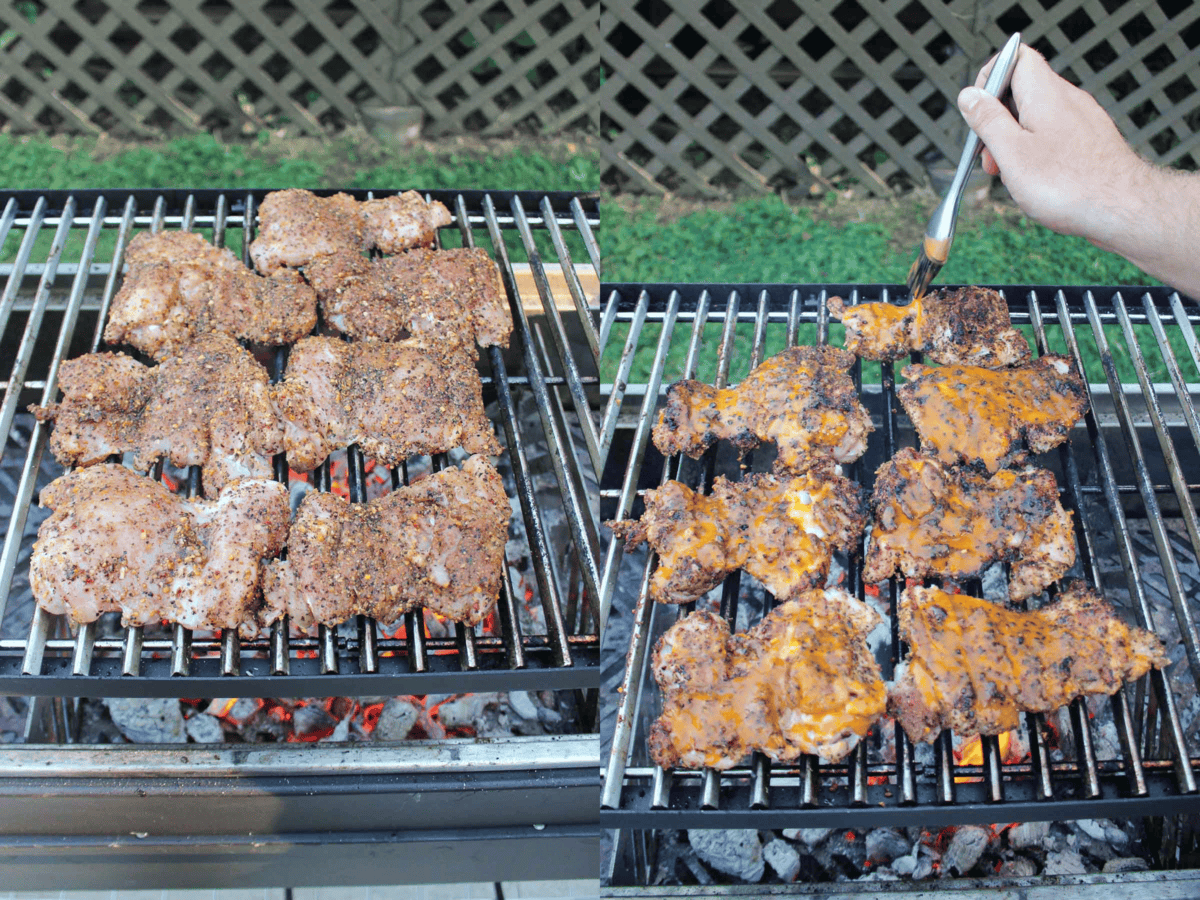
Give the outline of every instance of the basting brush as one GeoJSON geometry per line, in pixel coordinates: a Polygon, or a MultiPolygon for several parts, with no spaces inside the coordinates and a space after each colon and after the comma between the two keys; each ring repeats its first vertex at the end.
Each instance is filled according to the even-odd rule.
{"type": "MultiPolygon", "coordinates": [[[[925,233],[921,250],[908,275],[907,284],[912,300],[918,300],[925,294],[932,280],[947,261],[953,240],[960,202],[969,176],[984,147],[977,135],[970,131],[952,182],[940,204],[933,214],[925,233]]],[[[998,55],[982,90],[995,97],[1001,97],[1008,88],[1020,45],[1020,33],[1014,33],[998,55]]]]}

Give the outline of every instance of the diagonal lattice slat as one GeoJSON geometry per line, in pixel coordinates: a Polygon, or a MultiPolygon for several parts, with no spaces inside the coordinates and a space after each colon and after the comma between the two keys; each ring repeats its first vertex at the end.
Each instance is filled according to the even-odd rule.
{"type": "Polygon", "coordinates": [[[600,82],[597,0],[240,0],[9,0],[0,3],[0,127],[20,131],[109,131],[136,137],[226,127],[274,127],[288,123],[306,133],[321,133],[359,121],[361,107],[370,104],[420,105],[431,133],[465,129],[496,133],[517,128],[539,132],[595,128],[595,92],[600,82]]]}
{"type": "Polygon", "coordinates": [[[1098,97],[1140,153],[1165,164],[1195,169],[1200,151],[1200,5],[1179,0],[1058,0],[1048,11],[1043,0],[1014,0],[1003,9],[973,0],[846,0],[834,3],[657,0],[554,0],[97,0],[10,0],[0,4],[0,126],[12,130],[109,131],[138,136],[223,127],[272,128],[284,123],[317,134],[355,122],[366,103],[420,105],[430,133],[593,130],[600,122],[607,183],[649,190],[677,190],[712,196],[855,180],[880,193],[924,180],[931,159],[956,156],[965,132],[952,97],[1010,31],[1019,29],[1063,74],[1098,97]]]}
{"type": "Polygon", "coordinates": [[[980,4],[972,0],[843,0],[832,5],[789,0],[754,3],[713,0],[698,5],[677,0],[614,0],[605,4],[601,26],[607,77],[600,93],[605,183],[639,190],[669,190],[713,196],[832,183],[851,177],[879,194],[927,180],[927,165],[941,157],[956,158],[966,132],[953,98],[1013,30],[1044,53],[1057,70],[1098,97],[1139,152],[1163,164],[1196,169],[1200,157],[1200,5],[1170,0],[1060,0],[1048,9],[1042,0],[1016,0],[1007,4],[980,4]]]}

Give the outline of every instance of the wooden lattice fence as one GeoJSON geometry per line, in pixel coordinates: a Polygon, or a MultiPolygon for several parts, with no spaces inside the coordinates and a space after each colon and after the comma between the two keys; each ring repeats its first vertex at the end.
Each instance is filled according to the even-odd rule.
{"type": "Polygon", "coordinates": [[[495,134],[515,129],[543,133],[596,128],[595,93],[599,86],[598,0],[226,0],[10,0],[0,5],[0,126],[15,131],[106,131],[145,136],[234,125],[273,127],[286,122],[308,133],[325,132],[355,121],[364,104],[420,105],[430,133],[465,130],[495,134]]]}
{"type": "Polygon", "coordinates": [[[1005,0],[842,0],[832,3],[787,0],[686,2],[682,0],[607,0],[601,19],[606,75],[600,98],[605,183],[635,189],[713,195],[819,185],[849,177],[880,193],[926,180],[928,165],[940,156],[956,159],[966,133],[953,99],[995,49],[1016,29],[1069,79],[1095,94],[1139,151],[1161,163],[1194,169],[1200,161],[1200,3],[1184,0],[1005,0]]]}
{"type": "Polygon", "coordinates": [[[924,181],[932,160],[956,156],[965,133],[953,97],[1009,32],[1019,29],[1062,73],[1097,96],[1141,153],[1166,164],[1195,169],[1200,161],[1200,3],[1195,0],[894,0],[706,0],[516,0],[0,0],[0,128],[19,131],[104,131],[146,136],[233,126],[252,130],[288,122],[306,133],[326,132],[356,121],[369,104],[420,105],[428,133],[598,131],[606,183],[618,187],[711,195],[828,185],[850,177],[880,193],[924,181]]]}

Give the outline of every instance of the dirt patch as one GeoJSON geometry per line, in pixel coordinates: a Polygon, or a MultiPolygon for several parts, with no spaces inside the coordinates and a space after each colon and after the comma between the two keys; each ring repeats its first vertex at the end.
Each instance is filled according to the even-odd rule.
{"type": "MultiPolygon", "coordinates": [[[[427,155],[435,157],[464,156],[481,158],[489,156],[502,157],[517,152],[536,152],[552,161],[567,163],[574,157],[594,151],[591,137],[567,135],[550,138],[485,137],[469,134],[420,139],[405,147],[391,147],[382,143],[361,126],[350,126],[336,135],[322,136],[294,134],[283,128],[245,136],[227,129],[213,134],[220,143],[244,148],[249,156],[266,161],[301,160],[312,162],[325,170],[329,184],[347,184],[360,171],[427,155]]],[[[135,149],[165,150],[167,141],[143,141],[123,139],[106,134],[91,136],[57,134],[49,137],[51,146],[66,153],[83,153],[99,163],[135,149]]]]}

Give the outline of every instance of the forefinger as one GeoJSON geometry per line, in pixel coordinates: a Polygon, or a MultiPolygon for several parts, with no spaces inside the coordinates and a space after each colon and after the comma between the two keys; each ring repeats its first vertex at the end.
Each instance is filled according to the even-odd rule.
{"type": "MultiPolygon", "coordinates": [[[[1011,89],[1014,95],[1019,96],[1033,88],[1034,83],[1047,74],[1054,74],[1046,59],[1035,49],[1026,44],[1022,43],[1019,48],[1016,62],[1011,80],[1011,89]]],[[[983,88],[994,66],[998,53],[992,56],[981,68],[975,80],[975,86],[983,88]]]]}

